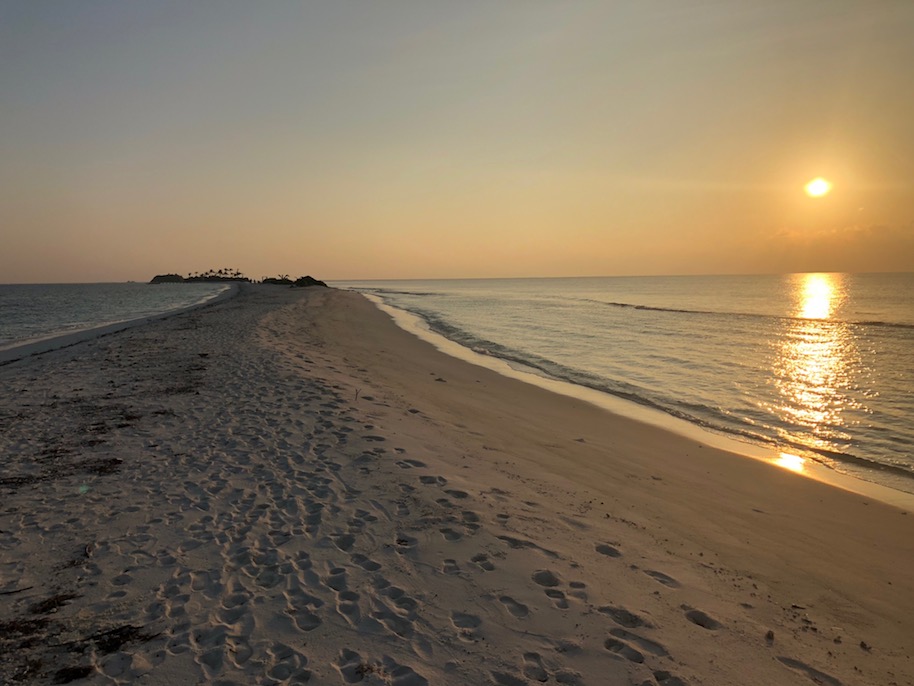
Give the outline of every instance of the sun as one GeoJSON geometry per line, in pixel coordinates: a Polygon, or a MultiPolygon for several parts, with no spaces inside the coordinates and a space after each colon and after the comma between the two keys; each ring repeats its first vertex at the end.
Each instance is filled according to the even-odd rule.
{"type": "Polygon", "coordinates": [[[827,180],[821,177],[818,177],[808,182],[805,186],[805,192],[811,197],[821,197],[829,193],[833,185],[827,180]]]}

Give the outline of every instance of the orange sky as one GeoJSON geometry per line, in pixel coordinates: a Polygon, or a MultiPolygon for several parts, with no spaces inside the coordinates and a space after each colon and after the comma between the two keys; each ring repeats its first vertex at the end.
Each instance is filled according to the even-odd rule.
{"type": "Polygon", "coordinates": [[[914,270],[914,40],[914,3],[823,0],[745,3],[669,2],[254,3],[226,1],[126,3],[92,0],[66,4],[0,3],[0,282],[145,280],[157,273],[234,266],[253,278],[281,273],[337,279],[914,270]],[[833,181],[832,193],[816,200],[803,194],[803,184],[817,175],[833,181]]]}

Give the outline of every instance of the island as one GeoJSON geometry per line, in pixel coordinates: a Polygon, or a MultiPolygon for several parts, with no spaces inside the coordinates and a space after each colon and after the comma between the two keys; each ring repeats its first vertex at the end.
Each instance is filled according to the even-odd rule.
{"type": "Polygon", "coordinates": [[[156,275],[148,282],[152,284],[208,282],[238,282],[257,283],[269,285],[281,285],[293,287],[307,287],[316,286],[327,287],[326,283],[309,275],[302,276],[294,280],[287,274],[281,274],[276,277],[263,277],[259,282],[246,277],[240,270],[229,268],[225,269],[211,269],[204,272],[190,272],[186,277],[176,273],[169,273],[156,275]]]}

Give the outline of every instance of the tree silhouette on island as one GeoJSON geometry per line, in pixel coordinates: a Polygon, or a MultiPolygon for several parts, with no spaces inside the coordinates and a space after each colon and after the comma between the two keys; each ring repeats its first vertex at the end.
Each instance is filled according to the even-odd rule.
{"type": "Polygon", "coordinates": [[[176,283],[217,282],[235,282],[258,283],[270,285],[281,285],[293,287],[299,287],[320,286],[327,287],[326,283],[310,276],[303,276],[293,281],[288,274],[281,274],[276,277],[264,277],[258,282],[244,276],[241,271],[231,268],[221,268],[219,269],[210,269],[204,272],[190,272],[186,277],[173,273],[156,275],[150,280],[149,284],[176,283]]]}

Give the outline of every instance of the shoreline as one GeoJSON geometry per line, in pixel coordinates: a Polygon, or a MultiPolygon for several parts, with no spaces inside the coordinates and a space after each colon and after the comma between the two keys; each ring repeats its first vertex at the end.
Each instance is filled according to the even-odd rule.
{"type": "MultiPolygon", "coordinates": [[[[560,395],[585,401],[610,413],[622,416],[740,456],[755,459],[832,486],[903,508],[914,509],[914,492],[868,480],[855,474],[842,472],[810,457],[800,457],[760,443],[740,439],[721,431],[715,431],[669,414],[605,392],[517,368],[504,359],[480,354],[430,329],[423,319],[410,311],[389,305],[376,295],[352,291],[360,294],[389,316],[401,329],[432,345],[444,354],[560,395]]],[[[866,472],[877,471],[878,467],[866,467],[866,472]]],[[[906,475],[898,478],[910,480],[906,475]]]]}
{"type": "Polygon", "coordinates": [[[73,346],[83,342],[97,339],[132,327],[139,326],[178,314],[213,305],[236,296],[240,290],[239,284],[229,284],[227,289],[201,302],[157,314],[109,323],[64,334],[58,334],[14,344],[8,347],[0,348],[0,366],[59,349],[73,346]]]}
{"type": "Polygon", "coordinates": [[[224,302],[0,368],[0,415],[16,419],[0,438],[5,470],[0,485],[0,617],[0,678],[44,685],[67,669],[93,684],[314,683],[515,685],[537,683],[679,686],[690,684],[914,683],[907,636],[914,633],[914,582],[906,571],[914,554],[914,517],[906,511],[718,450],[445,355],[402,329],[360,294],[328,289],[288,290],[254,286],[224,302]]]}

